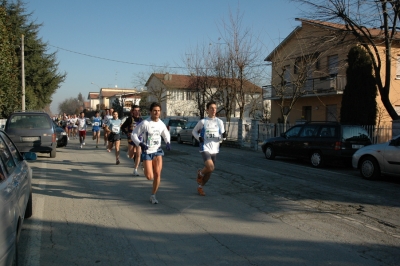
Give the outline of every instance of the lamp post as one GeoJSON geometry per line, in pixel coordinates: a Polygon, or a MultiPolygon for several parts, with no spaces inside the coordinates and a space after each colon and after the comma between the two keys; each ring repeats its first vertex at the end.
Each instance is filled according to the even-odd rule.
{"type": "Polygon", "coordinates": [[[101,97],[100,96],[101,91],[101,87],[95,83],[93,82],[91,82],[91,84],[96,86],[100,89],[99,96],[99,103],[98,110],[101,110],[102,106],[101,108],[101,105],[103,101],[101,97]]]}

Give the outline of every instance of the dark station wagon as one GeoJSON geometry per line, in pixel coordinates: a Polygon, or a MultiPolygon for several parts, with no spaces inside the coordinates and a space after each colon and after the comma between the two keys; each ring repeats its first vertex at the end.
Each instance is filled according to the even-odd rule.
{"type": "Polygon", "coordinates": [[[281,135],[280,137],[270,138],[264,141],[262,145],[262,150],[267,159],[273,159],[277,156],[281,156],[292,157],[309,160],[313,167],[321,167],[325,163],[339,160],[344,161],[347,165],[351,165],[352,156],[358,149],[371,144],[371,140],[366,130],[360,126],[352,125],[342,125],[337,122],[306,122],[308,123],[294,126],[281,135]]]}

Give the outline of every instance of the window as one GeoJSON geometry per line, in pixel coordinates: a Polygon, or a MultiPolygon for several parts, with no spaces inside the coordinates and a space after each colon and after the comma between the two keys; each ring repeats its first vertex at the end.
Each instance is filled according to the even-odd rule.
{"type": "Polygon", "coordinates": [[[318,126],[314,125],[307,125],[306,127],[305,125],[300,133],[300,137],[314,137],[316,135],[318,128],[318,126]]]}
{"type": "Polygon", "coordinates": [[[293,137],[298,136],[299,132],[301,128],[301,126],[297,126],[293,127],[290,129],[285,133],[287,137],[293,137]]]}
{"type": "Polygon", "coordinates": [[[2,132],[0,132],[0,134],[3,139],[5,144],[8,146],[12,156],[17,164],[18,164],[23,161],[23,159],[20,153],[19,153],[14,145],[10,139],[2,132]]]}
{"type": "Polygon", "coordinates": [[[8,148],[6,143],[0,137],[0,157],[2,162],[5,167],[5,169],[8,174],[12,173],[13,170],[16,166],[15,161],[14,163],[13,157],[8,148]]]}
{"type": "Polygon", "coordinates": [[[338,74],[338,55],[331,55],[333,56],[328,56],[328,72],[330,75],[334,75],[338,74]]]}
{"type": "Polygon", "coordinates": [[[284,79],[286,82],[290,82],[291,81],[290,74],[291,74],[290,71],[290,65],[287,65],[283,68],[285,68],[284,73],[284,79]]]}
{"type": "Polygon", "coordinates": [[[319,134],[320,137],[335,137],[336,135],[336,128],[338,127],[332,126],[322,126],[319,134]]]}

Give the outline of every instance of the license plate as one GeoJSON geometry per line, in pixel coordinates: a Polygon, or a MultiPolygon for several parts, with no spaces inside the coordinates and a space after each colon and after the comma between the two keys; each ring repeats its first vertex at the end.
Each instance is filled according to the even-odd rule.
{"type": "Polygon", "coordinates": [[[40,140],[40,137],[22,137],[22,141],[27,142],[31,142],[40,140]]]}
{"type": "Polygon", "coordinates": [[[354,149],[360,149],[361,148],[365,146],[363,145],[357,145],[353,144],[352,147],[354,149]]]}

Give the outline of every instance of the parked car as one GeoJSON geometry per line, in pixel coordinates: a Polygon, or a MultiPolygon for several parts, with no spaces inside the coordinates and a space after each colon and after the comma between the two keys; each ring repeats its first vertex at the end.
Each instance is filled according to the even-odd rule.
{"type": "Polygon", "coordinates": [[[352,163],[353,167],[360,170],[360,173],[363,178],[370,180],[378,179],[382,174],[387,175],[400,176],[400,134],[391,140],[387,142],[368,146],[362,148],[355,152],[352,157],[352,163]]]}
{"type": "Polygon", "coordinates": [[[32,171],[26,160],[36,160],[36,154],[32,152],[27,152],[22,156],[17,147],[2,129],[0,132],[0,225],[0,265],[17,265],[18,241],[23,225],[24,219],[32,216],[33,209],[32,202],[32,171]]]}
{"type": "Polygon", "coordinates": [[[9,135],[18,148],[20,152],[24,153],[30,151],[32,152],[49,153],[51,158],[55,158],[56,154],[57,138],[55,125],[50,116],[46,112],[29,111],[24,112],[14,112],[8,117],[5,128],[5,132],[9,135]]]}
{"type": "Polygon", "coordinates": [[[171,141],[173,139],[177,139],[178,135],[178,134],[186,124],[187,121],[183,119],[178,119],[166,118],[162,120],[165,124],[170,133],[171,137],[171,141]]]}
{"type": "Polygon", "coordinates": [[[67,134],[63,128],[59,126],[54,122],[55,126],[56,133],[57,137],[57,147],[63,147],[67,146],[68,142],[68,138],[67,134]]]}
{"type": "Polygon", "coordinates": [[[262,150],[267,159],[273,159],[277,156],[281,156],[292,157],[310,160],[313,167],[321,167],[325,163],[333,161],[341,160],[350,165],[352,156],[358,149],[371,144],[371,140],[366,130],[360,126],[346,125],[342,125],[336,122],[308,122],[303,124],[294,126],[281,135],[280,137],[270,138],[264,141],[262,145],[262,150]]]}
{"type": "Polygon", "coordinates": [[[198,146],[199,144],[199,143],[196,138],[192,135],[193,128],[195,127],[198,122],[199,121],[188,121],[185,126],[181,129],[179,133],[178,132],[177,141],[178,143],[189,142],[194,146],[198,146]]]}

